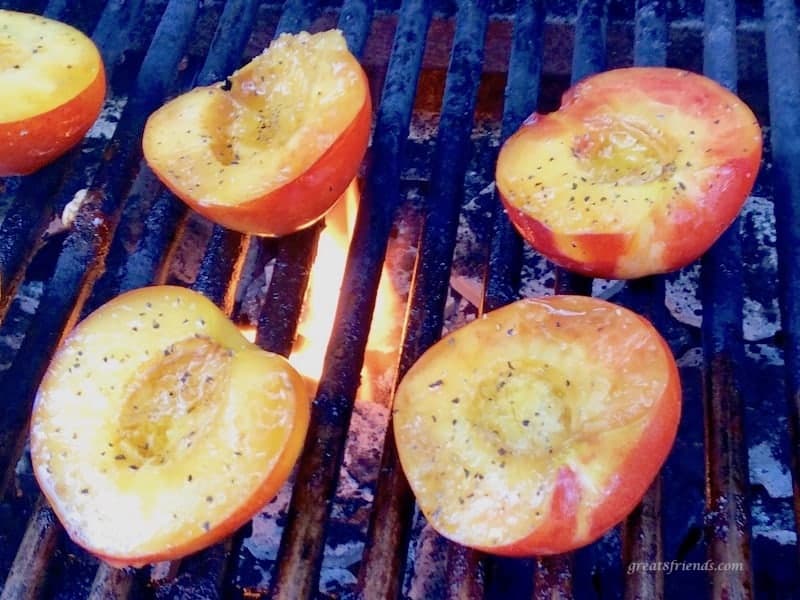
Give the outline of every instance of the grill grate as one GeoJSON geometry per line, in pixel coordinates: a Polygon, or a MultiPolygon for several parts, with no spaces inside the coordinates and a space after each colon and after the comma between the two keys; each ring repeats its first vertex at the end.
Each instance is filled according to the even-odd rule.
{"type": "MultiPolygon", "coordinates": [[[[68,542],[24,469],[25,426],[38,382],[61,336],[78,318],[122,291],[166,280],[180,240],[185,236],[189,212],[141,166],[140,136],[146,117],[168,96],[191,85],[217,81],[236,68],[254,35],[312,28],[321,11],[335,11],[352,51],[361,57],[376,19],[373,0],[344,0],[344,4],[289,0],[282,7],[253,0],[138,0],[0,1],[0,7],[29,10],[71,22],[92,34],[104,56],[114,99],[125,101],[112,137],[89,136],[79,148],[33,177],[7,180],[4,194],[13,198],[0,226],[0,336],[15,325],[14,294],[43,271],[47,277],[39,309],[9,367],[0,373],[0,470],[5,498],[0,511],[0,565],[5,583],[1,598],[254,597],[292,598],[329,597],[318,591],[335,496],[387,245],[402,206],[406,167],[424,154],[408,138],[432,24],[455,12],[452,47],[428,183],[423,181],[423,223],[398,372],[402,374],[441,334],[467,178],[473,169],[481,181],[490,182],[497,147],[475,158],[470,137],[492,40],[486,29],[510,16],[513,26],[500,140],[507,138],[536,106],[551,106],[567,79],[548,72],[548,65],[564,60],[572,82],[622,61],[612,55],[622,45],[637,64],[692,66],[735,90],[741,73],[758,73],[752,61],[738,64],[743,36],[763,36],[768,78],[769,120],[773,162],[760,177],[755,193],[774,198],[783,340],[785,368],[761,365],[746,355],[741,319],[747,294],[769,270],[755,270],[745,259],[753,244],[740,234],[748,224],[732,227],[701,261],[702,329],[691,331],[672,318],[663,301],[678,275],[631,282],[613,298],[650,317],[677,352],[701,345],[704,367],[683,369],[684,415],[676,446],[660,477],[625,524],[594,545],[569,555],[535,560],[497,559],[445,543],[443,576],[432,581],[427,598],[672,597],[706,587],[714,597],[788,597],[797,592],[797,493],[770,490],[762,478],[750,482],[755,449],[766,443],[779,472],[796,469],[800,406],[800,216],[800,54],[796,5],[790,0],[765,0],[762,15],[759,3],[707,0],[698,34],[704,60],[673,52],[694,25],[673,27],[684,2],[637,0],[635,8],[610,0],[580,0],[577,4],[475,0],[434,3],[424,0],[377,4],[378,19],[397,14],[396,30],[380,99],[361,201],[333,331],[276,561],[259,561],[241,548],[251,529],[179,563],[152,569],[119,571],[99,564],[68,542]],[[77,191],[88,187],[90,197],[50,263],[36,254],[43,231],[77,191]],[[624,573],[630,562],[705,559],[745,564],[742,572],[624,573]],[[128,213],[142,216],[142,232],[130,252],[128,213]],[[570,43],[555,60],[550,55],[562,29],[568,26],[570,43]],[[783,521],[765,532],[764,513],[783,521]],[[199,43],[210,22],[216,25],[214,38],[199,43]],[[737,24],[737,12],[756,26],[737,24]]],[[[256,326],[258,345],[285,355],[290,353],[322,225],[278,240],[254,240],[215,226],[192,286],[231,313],[247,261],[275,263],[256,326]]],[[[350,594],[369,599],[408,596],[409,558],[426,560],[417,547],[420,521],[399,465],[388,428],[363,557],[351,574],[350,594]]],[[[516,299],[536,257],[525,250],[492,193],[477,197],[486,243],[483,309],[490,310],[516,299]]],[[[554,286],[560,292],[591,293],[599,284],[557,269],[554,286]]]]}

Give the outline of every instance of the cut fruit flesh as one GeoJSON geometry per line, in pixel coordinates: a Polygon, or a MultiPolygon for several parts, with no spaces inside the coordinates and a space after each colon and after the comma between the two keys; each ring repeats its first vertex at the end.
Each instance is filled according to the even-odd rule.
{"type": "Polygon", "coordinates": [[[591,299],[560,297],[519,302],[493,312],[490,319],[477,320],[436,344],[406,373],[395,398],[394,427],[402,466],[423,513],[436,530],[455,542],[500,554],[557,520],[564,521],[559,540],[536,540],[521,553],[563,551],[574,540],[579,546],[624,516],[611,512],[598,516],[597,510],[619,486],[637,488],[621,492],[618,510],[631,510],[631,494],[641,497],[650,481],[623,482],[620,471],[654,423],[662,422],[669,442],[656,449],[664,455],[648,457],[655,463],[650,480],[665,457],[675,433],[679,411],[677,373],[669,351],[651,326],[634,314],[591,299]]]}
{"type": "Polygon", "coordinates": [[[31,14],[0,10],[0,123],[11,123],[49,112],[76,97],[96,80],[102,68],[102,62],[97,48],[84,34],[66,24],[31,14]]]}
{"type": "Polygon", "coordinates": [[[540,133],[516,136],[504,149],[498,172],[498,183],[507,199],[546,225],[565,233],[606,232],[625,232],[635,227],[653,211],[669,211],[701,198],[729,161],[747,158],[760,149],[761,137],[755,118],[746,106],[731,95],[730,103],[703,104],[695,111],[687,110],[687,101],[667,105],[668,97],[653,96],[651,89],[632,86],[615,92],[601,91],[602,100],[587,98],[596,91],[596,85],[588,85],[566,99],[561,111],[538,117],[540,133]]]}
{"type": "Polygon", "coordinates": [[[263,196],[293,181],[312,167],[350,126],[369,101],[368,85],[361,66],[351,55],[340,32],[331,31],[313,35],[305,33],[279,36],[264,53],[229,78],[230,90],[220,85],[195,89],[173,100],[150,117],[144,141],[148,161],[171,188],[182,196],[188,194],[201,205],[238,205],[263,196]]]}
{"type": "Polygon", "coordinates": [[[753,112],[733,94],[707,78],[692,73],[664,68],[631,68],[605,72],[581,82],[566,94],[561,108],[552,114],[532,116],[502,148],[497,165],[497,186],[513,222],[532,245],[557,263],[590,276],[628,278],[673,270],[697,258],[734,220],[754,183],[761,157],[761,132],[753,112]]]}
{"type": "Polygon", "coordinates": [[[157,558],[183,555],[230,534],[274,495],[287,477],[302,445],[309,417],[309,405],[302,380],[283,358],[260,350],[244,339],[236,327],[208,300],[187,290],[165,286],[123,295],[88,317],[73,331],[55,357],[37,395],[31,426],[31,447],[36,478],[73,540],[115,565],[143,564],[157,558]]]}

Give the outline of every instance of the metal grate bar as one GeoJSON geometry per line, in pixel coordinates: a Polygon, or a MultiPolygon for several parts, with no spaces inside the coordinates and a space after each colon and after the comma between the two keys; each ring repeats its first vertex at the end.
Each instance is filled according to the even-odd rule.
{"type": "Polygon", "coordinates": [[[112,142],[111,159],[103,164],[88,199],[81,209],[65,242],[54,273],[44,292],[41,306],[45,307],[32,325],[11,367],[4,373],[2,388],[15,401],[4,405],[0,418],[2,441],[0,445],[0,475],[2,479],[2,489],[6,488],[25,438],[25,428],[36,387],[61,336],[80,309],[90,283],[97,273],[122,209],[122,199],[131,180],[130,173],[136,170],[139,158],[139,133],[146,117],[161,100],[169,77],[174,73],[191,34],[197,7],[196,2],[173,0],[168,6],[157,30],[150,50],[144,60],[132,99],[126,107],[112,142]]]}
{"type": "MultiPolygon", "coordinates": [[[[440,338],[444,319],[443,315],[448,292],[453,251],[456,240],[465,174],[470,156],[470,142],[477,91],[481,76],[485,35],[488,22],[487,2],[483,0],[469,0],[459,4],[455,35],[445,87],[442,112],[438,132],[436,156],[432,168],[430,196],[426,199],[426,212],[409,302],[409,310],[398,370],[398,378],[402,377],[427,348],[440,338]]],[[[359,575],[360,594],[366,598],[392,598],[397,596],[401,586],[414,505],[413,495],[403,474],[397,453],[392,426],[387,429],[368,537],[359,575]]],[[[463,573],[465,579],[451,583],[451,588],[462,583],[461,590],[451,589],[459,597],[469,597],[461,593],[468,586],[470,596],[483,588],[470,573],[463,573]]]]}
{"type": "MultiPolygon", "coordinates": [[[[542,51],[545,10],[542,1],[530,2],[519,0],[515,14],[512,44],[505,94],[501,139],[501,143],[506,141],[536,109],[542,68],[542,51]]],[[[482,311],[491,311],[518,299],[522,264],[522,241],[508,218],[495,189],[491,210],[492,234],[489,250],[489,258],[486,272],[482,311]]],[[[504,598],[516,593],[521,597],[529,597],[533,590],[533,561],[500,557],[484,557],[483,561],[486,574],[486,596],[492,598],[504,598]]]]}
{"type": "Polygon", "coordinates": [[[310,275],[313,258],[316,254],[320,231],[323,225],[320,223],[292,235],[281,241],[276,258],[272,277],[265,300],[259,313],[256,342],[263,348],[287,357],[291,351],[310,275]]]}
{"type": "Polygon", "coordinates": [[[207,297],[229,314],[232,309],[235,290],[235,284],[239,278],[250,241],[250,237],[215,225],[192,289],[201,293],[207,297]]]}
{"type": "MultiPolygon", "coordinates": [[[[607,3],[603,0],[581,0],[578,5],[577,18],[575,28],[575,45],[573,54],[571,80],[573,85],[588,76],[605,69],[607,12],[607,3]]],[[[566,598],[572,596],[573,556],[554,556],[537,559],[537,574],[535,582],[535,598],[553,597],[566,598]]],[[[592,295],[592,279],[571,272],[556,266],[554,293],[559,294],[573,294],[592,295]]],[[[578,562],[583,563],[592,561],[591,547],[578,553],[578,562]]]]}
{"type": "Polygon", "coordinates": [[[572,84],[576,83],[588,76],[603,71],[606,67],[606,43],[607,13],[608,9],[606,0],[579,0],[575,31],[575,45],[572,62],[572,84]]]}
{"type": "Polygon", "coordinates": [[[634,50],[634,64],[638,66],[665,66],[667,57],[668,37],[668,31],[666,19],[666,7],[664,3],[658,0],[637,0],[636,4],[634,50]]]}
{"type": "MultiPolygon", "coordinates": [[[[222,598],[230,578],[231,570],[240,546],[249,529],[249,524],[228,539],[187,558],[181,563],[177,577],[159,589],[159,594],[166,598],[175,596],[213,598],[222,598]]],[[[228,314],[232,312],[236,284],[239,280],[250,242],[258,243],[252,238],[219,226],[214,226],[211,239],[205,253],[193,288],[207,296],[228,314]]],[[[317,3],[287,0],[276,29],[275,37],[282,33],[299,31],[309,26],[317,3]]]]}
{"type": "MultiPolygon", "coordinates": [[[[117,285],[109,283],[103,291],[108,300],[116,293],[139,288],[154,283],[161,283],[166,279],[167,271],[175,245],[186,222],[187,206],[167,190],[163,190],[157,197],[145,220],[143,237],[139,241],[134,251],[120,267],[116,275],[117,285]]],[[[95,303],[99,305],[105,302],[104,298],[98,297],[95,303]]]]}
{"type": "Polygon", "coordinates": [[[86,26],[84,23],[95,21],[103,9],[104,3],[100,0],[50,0],[42,14],[46,17],[67,22],[81,29],[86,26]]]}
{"type": "MultiPolygon", "coordinates": [[[[623,555],[625,564],[637,563],[652,564],[663,561],[662,521],[661,516],[661,486],[659,473],[640,503],[626,520],[623,529],[623,555]]],[[[634,50],[634,64],[638,66],[664,66],[666,62],[668,30],[665,5],[657,0],[638,0],[636,8],[634,50]]],[[[642,314],[647,317],[666,339],[666,311],[664,306],[665,282],[663,277],[657,276],[629,282],[628,286],[640,300],[635,307],[642,314]]],[[[629,600],[650,597],[660,599],[664,597],[664,575],[662,571],[637,570],[625,579],[625,598],[629,600]]]]}
{"type": "MultiPolygon", "coordinates": [[[[310,271],[324,223],[320,222],[308,228],[280,240],[272,276],[264,302],[259,313],[256,337],[256,343],[264,349],[286,356],[290,354],[296,333],[310,275],[310,271]]],[[[375,4],[372,0],[345,0],[340,13],[338,26],[344,35],[350,50],[357,58],[361,57],[370,30],[375,4]]],[[[253,569],[252,559],[240,553],[236,563],[231,585],[245,588],[248,575],[253,569]]]]}
{"type": "MultiPolygon", "coordinates": [[[[625,564],[639,563],[648,565],[662,562],[664,558],[662,533],[661,490],[661,474],[653,482],[638,505],[625,521],[623,527],[623,557],[625,564]]],[[[665,283],[663,276],[656,276],[632,281],[627,284],[633,296],[633,308],[650,320],[663,336],[667,337],[666,327],[667,317],[664,305],[665,283]]],[[[664,571],[636,570],[625,578],[625,599],[632,600],[642,598],[664,598],[664,571]]]]}
{"type": "Polygon", "coordinates": [[[317,397],[313,407],[308,439],[317,442],[306,446],[300,461],[286,529],[281,542],[275,597],[293,600],[312,597],[316,592],[323,551],[327,518],[341,463],[354,397],[359,384],[360,372],[392,218],[399,201],[400,170],[431,12],[430,2],[407,0],[402,6],[373,140],[374,167],[370,172],[359,209],[348,257],[333,332],[329,343],[317,397]]]}
{"type": "Polygon", "coordinates": [[[338,26],[343,33],[347,42],[349,50],[356,57],[361,58],[370,30],[374,9],[374,0],[345,0],[340,14],[338,26]]]}
{"type": "MultiPolygon", "coordinates": [[[[736,374],[740,370],[743,348],[742,320],[743,308],[741,264],[742,254],[737,221],[721,237],[702,259],[701,292],[704,309],[702,329],[704,358],[704,396],[706,433],[707,507],[706,525],[709,536],[709,558],[717,563],[741,563],[745,567],[740,571],[714,571],[711,575],[713,597],[745,598],[752,594],[752,577],[749,546],[749,517],[747,503],[748,475],[742,424],[743,404],[736,374]]],[[[735,92],[737,83],[736,44],[736,6],[733,0],[708,0],[705,6],[704,73],[735,92]]]]}
{"type": "Polygon", "coordinates": [[[536,567],[534,581],[534,590],[533,599],[538,600],[565,600],[573,598],[573,554],[563,554],[536,560],[536,567]]]}
{"type": "MultiPolygon", "coordinates": [[[[38,246],[38,242],[59,204],[64,204],[53,197],[65,176],[79,183],[64,182],[59,198],[70,194],[70,190],[77,189],[82,185],[85,169],[90,163],[99,159],[100,148],[91,140],[84,140],[61,159],[43,169],[34,176],[24,178],[0,227],[0,321],[4,317],[10,303],[38,246]]],[[[108,80],[112,78],[119,65],[119,58],[126,41],[118,32],[132,29],[138,22],[143,0],[127,4],[127,10],[121,10],[120,0],[109,3],[103,12],[92,36],[103,56],[108,80]]],[[[64,17],[64,0],[50,2],[46,11],[52,18],[64,17]]],[[[81,18],[87,29],[91,27],[90,23],[97,20],[99,14],[94,10],[81,11],[81,18]]]]}
{"type": "MultiPolygon", "coordinates": [[[[607,4],[605,0],[581,0],[578,5],[577,17],[575,27],[575,45],[573,55],[571,81],[573,85],[588,76],[604,70],[606,65],[606,48],[607,4]]],[[[555,270],[556,277],[555,286],[555,292],[559,294],[579,294],[590,295],[592,287],[591,279],[571,272],[558,266],[555,270]]]]}
{"type": "Polygon", "coordinates": [[[41,13],[41,7],[43,4],[43,0],[5,0],[0,3],[0,8],[4,9],[30,12],[41,13]]]}
{"type": "Polygon", "coordinates": [[[19,547],[18,552],[4,585],[0,600],[25,600],[37,598],[45,584],[47,563],[57,543],[62,530],[55,521],[55,516],[40,496],[23,539],[19,547]]]}
{"type": "MultiPolygon", "coordinates": [[[[542,39],[545,9],[541,0],[530,2],[519,0],[515,16],[512,46],[505,94],[502,130],[502,143],[512,135],[521,125],[524,120],[535,111],[538,98],[542,64],[542,39]]],[[[507,217],[495,190],[492,209],[493,232],[490,244],[488,265],[486,274],[483,310],[493,310],[518,298],[522,263],[522,240],[507,217]]]]}
{"type": "Polygon", "coordinates": [[[134,593],[135,585],[135,576],[133,572],[129,570],[116,569],[102,562],[99,566],[88,595],[88,600],[124,600],[134,593]]]}
{"type": "Polygon", "coordinates": [[[800,467],[800,449],[798,441],[800,437],[800,292],[800,186],[800,44],[798,40],[798,18],[796,4],[790,0],[768,0],[763,4],[766,23],[766,47],[771,128],[772,166],[775,203],[775,219],[777,232],[780,302],[782,328],[786,335],[784,355],[786,391],[791,417],[792,432],[795,509],[796,523],[800,523],[800,501],[798,497],[798,475],[800,467]]]}

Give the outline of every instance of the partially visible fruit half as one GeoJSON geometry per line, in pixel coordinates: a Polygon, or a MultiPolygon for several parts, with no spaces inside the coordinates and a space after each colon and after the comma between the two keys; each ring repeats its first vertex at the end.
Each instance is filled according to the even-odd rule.
{"type": "Polygon", "coordinates": [[[28,174],[55,160],[80,141],[99,115],[106,93],[105,71],[101,55],[91,39],[76,29],[63,23],[35,15],[0,9],[0,176],[28,174]]]}

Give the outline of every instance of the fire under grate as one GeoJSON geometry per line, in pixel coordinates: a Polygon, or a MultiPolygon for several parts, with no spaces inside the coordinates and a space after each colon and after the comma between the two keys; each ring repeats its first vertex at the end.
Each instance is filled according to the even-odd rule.
{"type": "Polygon", "coordinates": [[[111,89],[101,119],[77,149],[34,176],[0,181],[0,463],[5,496],[0,506],[0,576],[4,581],[2,598],[212,598],[216,597],[351,598],[698,597],[794,597],[797,593],[797,494],[793,487],[800,403],[800,214],[800,61],[797,8],[792,1],[620,2],[430,1],[259,2],[243,0],[0,1],[0,7],[36,12],[67,21],[92,34],[105,59],[111,89]],[[37,385],[62,334],[83,315],[123,291],[162,281],[191,286],[224,308],[265,348],[287,355],[292,349],[308,286],[332,223],[277,240],[250,239],[200,220],[160,186],[142,162],[140,140],[145,118],[167,98],[191,86],[218,81],[260,50],[279,32],[324,29],[338,25],[367,69],[377,110],[338,307],[327,294],[334,327],[323,365],[305,451],[290,485],[234,538],[176,563],[120,572],[100,564],[70,542],[40,498],[25,450],[26,423],[37,385]],[[519,297],[553,291],[598,294],[648,315],[669,342],[681,367],[685,403],[678,440],[660,477],[625,524],[572,555],[535,560],[494,559],[448,543],[433,533],[415,508],[387,429],[392,381],[446,331],[519,297]],[[703,72],[738,92],[754,108],[765,131],[765,158],[756,186],[739,220],[701,261],[675,274],[627,283],[589,281],[555,269],[522,245],[499,207],[491,182],[498,145],[535,109],[553,110],[569,83],[603,69],[633,64],[674,66],[703,72]],[[389,349],[376,350],[367,341],[379,318],[391,321],[389,349]],[[674,572],[630,569],[632,564],[675,561],[674,572]],[[367,398],[361,368],[372,359],[376,383],[367,398]],[[76,197],[82,202],[73,222],[64,227],[60,217],[76,197]],[[707,562],[743,565],[736,571],[702,571],[707,562]],[[384,285],[394,289],[395,313],[385,311],[384,285]]]}

